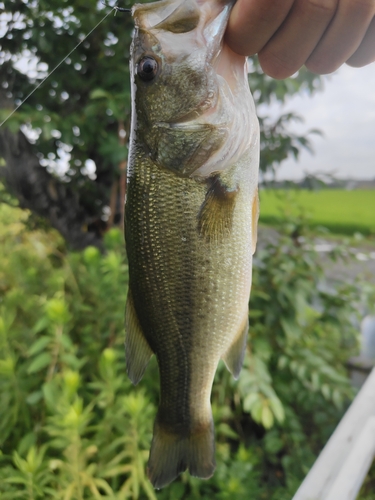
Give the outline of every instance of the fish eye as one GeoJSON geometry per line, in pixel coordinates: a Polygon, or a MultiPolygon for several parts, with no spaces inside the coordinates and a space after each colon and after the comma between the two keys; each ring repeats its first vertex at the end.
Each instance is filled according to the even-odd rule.
{"type": "Polygon", "coordinates": [[[139,61],[137,67],[137,73],[142,80],[145,81],[150,81],[155,78],[157,74],[159,65],[158,64],[158,63],[154,58],[150,56],[146,56],[139,61]]]}

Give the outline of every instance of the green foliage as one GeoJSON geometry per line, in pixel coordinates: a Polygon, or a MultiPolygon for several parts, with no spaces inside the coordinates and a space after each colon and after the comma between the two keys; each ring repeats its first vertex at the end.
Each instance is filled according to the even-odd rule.
{"type": "MultiPolygon", "coordinates": [[[[22,127],[23,131],[31,134],[39,160],[49,171],[58,173],[80,196],[80,201],[89,219],[99,225],[109,201],[111,186],[120,176],[119,164],[127,158],[127,148],[119,136],[119,129],[124,128],[129,134],[130,118],[130,95],[129,54],[133,24],[132,18],[129,14],[109,15],[102,23],[98,24],[112,9],[95,0],[35,1],[21,2],[17,0],[9,0],[4,4],[0,3],[4,12],[1,16],[3,30],[0,39],[0,70],[2,89],[9,101],[9,109],[2,104],[0,111],[0,122],[8,116],[14,104],[24,100],[52,69],[57,68],[46,81],[7,122],[6,126],[15,133],[22,127]],[[96,173],[94,177],[87,174],[85,165],[87,160],[92,160],[96,166],[96,173]],[[59,66],[58,65],[72,51],[71,55],[59,66]],[[96,29],[83,41],[96,25],[96,29]]],[[[131,8],[131,1],[123,0],[122,6],[131,8]]]]}
{"type": "Polygon", "coordinates": [[[260,222],[271,224],[277,224],[284,219],[285,215],[294,216],[301,210],[309,217],[309,223],[314,226],[323,226],[336,233],[351,234],[358,232],[368,235],[375,234],[375,190],[357,190],[323,189],[316,191],[301,189],[290,190],[272,189],[265,189],[260,192],[262,210],[260,214],[260,222]]]}
{"type": "Polygon", "coordinates": [[[52,498],[64,500],[105,499],[237,499],[289,500],[339,420],[353,394],[345,370],[346,359],[357,351],[357,336],[353,321],[358,293],[354,287],[346,285],[329,288],[325,285],[316,254],[300,245],[290,234],[295,232],[296,225],[286,226],[279,239],[257,252],[250,312],[251,335],[244,367],[239,381],[234,381],[221,363],[218,368],[212,396],[217,446],[217,471],[210,481],[197,480],[185,473],[167,488],[155,493],[144,474],[158,398],[157,364],[153,359],[143,380],[135,389],[125,374],[123,321],[127,282],[127,269],[121,234],[115,229],[106,234],[104,255],[91,246],[81,253],[67,252],[61,238],[54,232],[27,229],[23,222],[27,214],[3,204],[0,208],[0,495],[3,500],[52,498]]]}
{"type": "Polygon", "coordinates": [[[263,73],[256,55],[250,59],[249,83],[253,94],[258,114],[260,127],[260,172],[275,172],[278,166],[287,158],[292,156],[297,160],[302,149],[306,149],[311,152],[312,146],[310,139],[311,134],[322,134],[318,129],[309,130],[307,134],[301,135],[293,133],[288,129],[292,122],[303,122],[303,118],[297,114],[292,112],[284,113],[275,119],[268,116],[268,105],[277,102],[281,104],[285,103],[288,98],[299,93],[311,94],[323,89],[323,81],[321,77],[310,72],[305,68],[301,68],[297,74],[283,80],[276,80],[263,73]]]}
{"type": "Polygon", "coordinates": [[[357,339],[355,331],[355,307],[360,295],[349,284],[326,285],[317,253],[294,238],[297,231],[301,234],[301,219],[285,225],[277,244],[271,243],[258,253],[260,272],[256,273],[256,280],[253,288],[250,315],[255,317],[252,333],[253,352],[267,363],[268,370],[272,377],[274,390],[282,402],[286,414],[283,426],[276,426],[265,437],[266,450],[284,452],[281,462],[287,474],[287,486],[294,478],[303,476],[307,471],[320,447],[333,429],[338,410],[342,409],[351,397],[352,391],[348,383],[345,364],[349,354],[357,351],[357,339]]]}
{"type": "MultiPolygon", "coordinates": [[[[133,22],[129,14],[120,13],[116,16],[112,13],[89,36],[56,70],[13,116],[6,124],[15,134],[20,128],[31,135],[41,164],[56,174],[79,195],[80,205],[89,222],[88,231],[93,232],[108,225],[108,207],[115,208],[116,185],[127,157],[127,139],[130,129],[130,79],[128,62],[133,22]],[[95,176],[87,174],[86,160],[94,161],[96,168],[95,176]]],[[[42,79],[102,20],[110,8],[95,0],[35,1],[8,0],[4,5],[5,14],[1,14],[4,27],[0,43],[0,74],[10,109],[0,109],[0,121],[6,118],[15,103],[21,103],[42,79]],[[31,58],[27,64],[25,56],[31,58]],[[18,64],[21,58],[25,64],[18,64]]],[[[302,148],[311,149],[309,134],[293,134],[290,130],[290,123],[301,119],[296,113],[285,113],[273,120],[268,116],[267,107],[271,102],[284,102],[288,97],[302,92],[312,93],[322,88],[321,77],[302,69],[294,77],[281,81],[274,80],[263,73],[256,57],[251,59],[250,85],[260,116],[261,144],[261,168],[263,172],[275,170],[281,162],[290,156],[298,157],[302,148]]],[[[119,220],[123,200],[117,199],[115,221],[119,220]]],[[[130,7],[132,2],[125,0],[120,3],[121,7],[130,7]]]]}

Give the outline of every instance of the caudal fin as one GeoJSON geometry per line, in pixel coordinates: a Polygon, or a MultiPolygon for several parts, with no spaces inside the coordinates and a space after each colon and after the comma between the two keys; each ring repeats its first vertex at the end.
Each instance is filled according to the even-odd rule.
{"type": "Polygon", "coordinates": [[[147,470],[149,479],[155,488],[159,489],[167,485],[177,477],[182,472],[188,469],[191,475],[204,479],[210,478],[213,474],[216,466],[215,459],[215,446],[213,421],[211,423],[188,436],[175,434],[167,431],[157,422],[155,422],[154,433],[147,470]]]}

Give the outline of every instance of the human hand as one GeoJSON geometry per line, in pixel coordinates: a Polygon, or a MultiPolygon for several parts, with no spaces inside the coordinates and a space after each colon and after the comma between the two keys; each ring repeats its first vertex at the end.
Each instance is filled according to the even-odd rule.
{"type": "Polygon", "coordinates": [[[233,8],[226,33],[226,42],[232,50],[242,55],[253,55],[257,53],[262,68],[269,76],[280,79],[290,76],[304,65],[314,73],[323,74],[331,73],[345,63],[351,66],[360,67],[375,61],[375,0],[238,0],[233,8]]]}

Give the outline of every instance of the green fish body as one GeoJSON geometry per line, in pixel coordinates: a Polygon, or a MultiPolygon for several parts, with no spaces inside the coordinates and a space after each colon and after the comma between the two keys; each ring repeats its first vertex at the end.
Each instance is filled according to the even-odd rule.
{"type": "Polygon", "coordinates": [[[248,303],[251,285],[252,255],[255,248],[258,211],[257,189],[259,154],[259,132],[252,99],[247,83],[246,60],[230,51],[222,41],[231,5],[220,0],[166,0],[134,7],[135,30],[132,47],[131,68],[133,108],[125,212],[125,236],[129,267],[129,289],[126,310],[126,360],[129,377],[137,385],[152,354],[156,355],[160,373],[160,403],[155,423],[148,467],[149,478],[156,489],[166,485],[187,467],[192,475],[202,478],[211,477],[215,469],[214,436],[210,397],[213,380],[219,360],[223,359],[234,376],[238,377],[245,352],[248,327],[248,303]]]}

